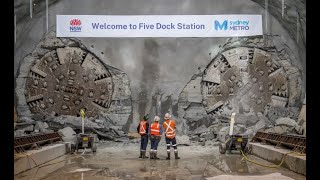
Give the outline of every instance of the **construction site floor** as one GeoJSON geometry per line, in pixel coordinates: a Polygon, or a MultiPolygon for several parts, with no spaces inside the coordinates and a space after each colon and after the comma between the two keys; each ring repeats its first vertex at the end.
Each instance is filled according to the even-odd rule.
{"type": "MultiPolygon", "coordinates": [[[[246,177],[253,179],[260,177],[260,179],[288,179],[304,180],[306,177],[284,168],[267,168],[247,162],[242,160],[240,153],[230,154],[220,154],[217,146],[202,146],[198,145],[184,146],[178,146],[180,159],[175,161],[174,156],[169,160],[165,160],[166,156],[166,149],[165,142],[161,141],[158,150],[158,156],[161,160],[139,159],[139,143],[132,143],[100,142],[98,145],[98,151],[94,154],[88,149],[81,158],[82,150],[75,154],[68,154],[46,163],[50,165],[39,168],[34,168],[25,172],[16,175],[14,179],[19,180],[41,179],[52,180],[80,180],[117,179],[188,179],[196,180],[197,179],[222,179],[218,177],[224,177],[224,179],[243,179],[246,177]]],[[[265,164],[271,164],[271,163],[255,156],[249,155],[248,157],[265,164]]],[[[148,150],[150,149],[150,145],[148,145],[148,150]]]]}

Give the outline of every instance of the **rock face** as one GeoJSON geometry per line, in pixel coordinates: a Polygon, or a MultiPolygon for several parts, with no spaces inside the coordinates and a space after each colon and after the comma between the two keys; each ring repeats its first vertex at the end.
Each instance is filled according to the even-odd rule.
{"type": "Polygon", "coordinates": [[[67,141],[75,142],[76,140],[76,132],[70,127],[65,127],[67,128],[60,129],[58,132],[64,141],[69,142],[67,141]]]}
{"type": "Polygon", "coordinates": [[[46,129],[49,127],[47,123],[45,122],[36,122],[34,129],[35,131],[42,132],[46,132],[46,129]]]}
{"type": "MultiPolygon", "coordinates": [[[[103,121],[111,121],[112,125],[123,127],[127,122],[132,111],[131,95],[129,79],[125,73],[117,69],[106,64],[100,59],[92,53],[77,40],[69,38],[56,38],[54,32],[50,32],[41,40],[34,50],[21,61],[18,76],[16,80],[17,85],[15,91],[17,99],[17,113],[19,117],[28,118],[38,121],[45,121],[46,118],[52,117],[54,122],[58,122],[60,116],[65,115],[70,118],[60,118],[62,124],[68,123],[78,127],[81,124],[78,117],[75,121],[74,117],[79,116],[79,112],[82,107],[86,110],[86,117],[99,118],[103,121]]],[[[98,125],[94,122],[90,123],[85,127],[104,128],[104,123],[98,125]]],[[[39,123],[35,129],[39,130],[44,129],[39,123]]]]}
{"type": "Polygon", "coordinates": [[[210,140],[215,139],[215,136],[213,132],[206,132],[208,133],[204,133],[200,135],[200,138],[205,138],[206,141],[210,140]]]}
{"type": "Polygon", "coordinates": [[[176,136],[176,140],[178,145],[184,145],[189,146],[190,145],[190,141],[188,136],[186,135],[182,135],[184,136],[176,136]]]}
{"type": "Polygon", "coordinates": [[[296,127],[298,125],[296,121],[292,119],[288,118],[280,118],[276,120],[276,124],[277,126],[282,125],[284,125],[290,127],[296,127]]]}
{"type": "Polygon", "coordinates": [[[14,106],[14,122],[15,124],[18,120],[18,117],[16,112],[16,108],[14,106]]]}
{"type": "MultiPolygon", "coordinates": [[[[232,111],[236,113],[236,129],[250,136],[254,135],[257,131],[267,128],[268,126],[273,127],[278,125],[296,127],[296,123],[302,103],[302,91],[301,80],[302,76],[298,68],[290,62],[295,62],[295,58],[287,48],[280,49],[281,44],[278,39],[271,36],[267,36],[268,41],[258,38],[247,38],[239,40],[233,38],[229,39],[225,45],[221,46],[220,52],[214,57],[207,67],[193,76],[190,81],[180,93],[178,107],[190,130],[192,139],[198,139],[192,136],[200,134],[195,129],[199,128],[204,129],[216,123],[217,118],[221,122],[225,121],[228,125],[232,111]],[[289,121],[280,120],[276,120],[284,117],[293,119],[289,121]]],[[[218,139],[225,140],[226,128],[219,128],[218,139]]],[[[290,128],[284,130],[282,131],[292,132],[290,128]]],[[[280,131],[278,127],[276,131],[280,131]]]]}

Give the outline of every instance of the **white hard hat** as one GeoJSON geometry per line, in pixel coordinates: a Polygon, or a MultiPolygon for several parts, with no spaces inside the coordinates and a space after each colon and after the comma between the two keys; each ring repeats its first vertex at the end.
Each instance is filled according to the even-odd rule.
{"type": "Polygon", "coordinates": [[[160,119],[160,117],[159,116],[155,116],[154,121],[159,121],[160,119]]]}
{"type": "Polygon", "coordinates": [[[168,113],[165,114],[165,119],[167,119],[171,118],[171,115],[168,113]]]}

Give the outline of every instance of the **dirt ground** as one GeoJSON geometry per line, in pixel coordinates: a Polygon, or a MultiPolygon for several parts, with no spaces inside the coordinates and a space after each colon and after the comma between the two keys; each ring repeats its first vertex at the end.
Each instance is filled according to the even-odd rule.
{"type": "MultiPolygon", "coordinates": [[[[166,156],[166,147],[163,139],[158,148],[158,156],[161,160],[139,159],[139,142],[128,142],[124,143],[108,142],[99,142],[97,152],[93,154],[89,149],[85,152],[80,151],[76,154],[68,154],[47,163],[51,165],[39,168],[34,168],[28,171],[16,175],[14,179],[19,180],[41,179],[56,180],[96,180],[101,179],[105,180],[122,179],[140,179],[149,180],[162,179],[166,180],[173,179],[194,180],[210,178],[222,175],[239,175],[242,177],[267,175],[273,173],[279,173],[283,179],[292,179],[303,180],[307,178],[284,168],[272,169],[259,166],[242,160],[242,156],[238,153],[221,155],[218,150],[218,146],[202,146],[198,145],[184,146],[178,146],[180,160],[175,160],[172,152],[171,160],[165,160],[166,156]],[[83,153],[82,157],[80,155],[83,153]]],[[[270,163],[254,156],[250,155],[249,157],[265,164],[270,164],[270,163]]],[[[150,144],[148,144],[148,151],[150,148],[150,144]]],[[[226,179],[236,179],[234,178],[223,178],[226,179]]],[[[273,180],[278,178],[269,178],[273,180]]]]}

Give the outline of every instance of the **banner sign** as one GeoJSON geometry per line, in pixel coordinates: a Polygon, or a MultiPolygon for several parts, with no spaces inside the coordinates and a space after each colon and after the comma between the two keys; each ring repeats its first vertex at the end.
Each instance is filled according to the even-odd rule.
{"type": "Polygon", "coordinates": [[[102,15],[57,15],[57,19],[56,27],[57,37],[231,37],[250,36],[263,35],[262,26],[262,15],[156,15],[122,16],[118,15],[116,16],[110,15],[106,16],[102,15]]]}

